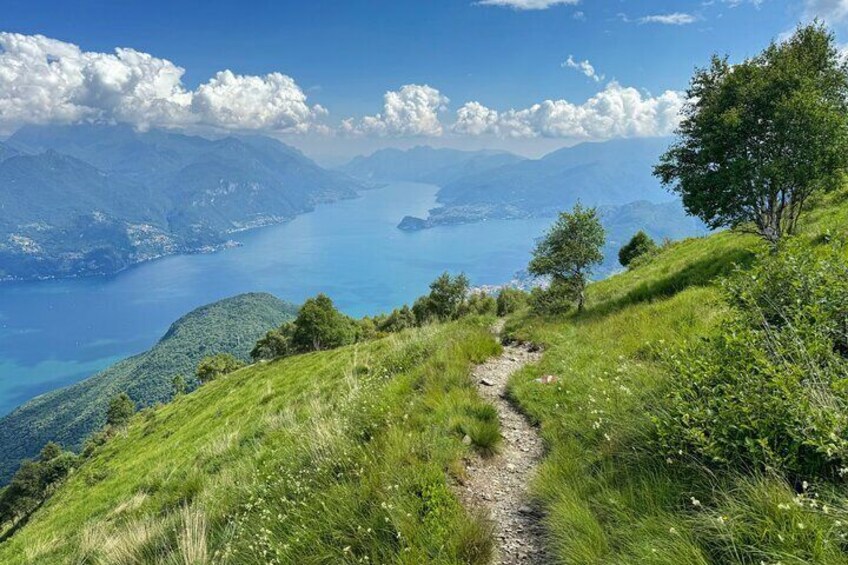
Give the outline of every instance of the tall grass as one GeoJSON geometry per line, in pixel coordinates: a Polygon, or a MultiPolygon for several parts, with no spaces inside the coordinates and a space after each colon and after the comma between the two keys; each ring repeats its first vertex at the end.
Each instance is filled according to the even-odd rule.
{"type": "MultiPolygon", "coordinates": [[[[81,467],[27,525],[0,548],[0,563],[26,563],[36,552],[43,563],[233,563],[487,563],[492,553],[491,525],[481,516],[469,515],[450,488],[451,474],[458,473],[460,457],[476,446],[463,446],[464,430],[480,430],[492,424],[491,410],[480,400],[469,377],[471,365],[499,352],[500,347],[488,331],[489,320],[472,319],[461,322],[409,331],[371,343],[260,364],[237,371],[171,403],[132,420],[125,437],[117,437],[81,467]]],[[[496,444],[490,431],[474,432],[482,448],[496,444]]]]}

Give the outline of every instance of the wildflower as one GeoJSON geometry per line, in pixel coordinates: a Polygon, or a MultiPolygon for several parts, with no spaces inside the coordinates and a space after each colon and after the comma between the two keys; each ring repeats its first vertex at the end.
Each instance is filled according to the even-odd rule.
{"type": "Polygon", "coordinates": [[[691,503],[694,507],[699,508],[701,507],[701,503],[698,499],[693,496],[693,497],[690,498],[691,502],[691,503]]]}

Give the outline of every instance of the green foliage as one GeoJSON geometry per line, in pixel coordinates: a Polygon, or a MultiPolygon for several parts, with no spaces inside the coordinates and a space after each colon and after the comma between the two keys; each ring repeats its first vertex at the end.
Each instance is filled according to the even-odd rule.
{"type": "Polygon", "coordinates": [[[412,309],[418,325],[434,321],[445,321],[457,319],[463,314],[461,309],[466,299],[469,289],[469,280],[463,273],[453,277],[446,271],[430,284],[430,293],[416,300],[412,309]]]}
{"type": "Polygon", "coordinates": [[[630,241],[621,248],[618,255],[620,264],[625,267],[629,267],[634,260],[647,254],[655,252],[657,248],[656,243],[645,232],[640,230],[633,237],[630,241]]]}
{"type": "Polygon", "coordinates": [[[125,426],[136,411],[136,405],[126,393],[121,393],[111,399],[107,410],[106,421],[107,425],[117,428],[125,426]]]}
{"type": "Polygon", "coordinates": [[[548,315],[563,315],[569,312],[573,308],[575,300],[576,293],[581,291],[574,289],[574,282],[569,280],[555,280],[546,288],[540,287],[536,287],[531,290],[529,301],[531,311],[537,315],[543,316],[548,315]]]}
{"type": "Polygon", "coordinates": [[[815,250],[799,242],[793,242],[777,254],[763,256],[755,267],[739,275],[726,285],[734,311],[714,338],[682,350],[669,359],[678,378],[672,379],[665,407],[657,419],[660,447],[669,454],[683,453],[711,464],[772,470],[799,478],[836,477],[848,461],[848,304],[848,255],[843,247],[834,245],[815,250]]]}
{"type": "Polygon", "coordinates": [[[109,402],[119,391],[124,391],[142,408],[171,400],[174,394],[173,377],[179,374],[190,376],[189,390],[197,386],[193,375],[198,364],[205,356],[226,351],[246,361],[251,347],[267,330],[293,318],[297,311],[294,306],[266,293],[250,293],[240,295],[198,308],[176,321],[158,343],[148,351],[117,363],[97,375],[68,387],[43,394],[0,419],[0,484],[7,482],[23,459],[36,457],[38,448],[51,440],[73,450],[82,449],[85,439],[103,427],[109,402]]]}
{"type": "Polygon", "coordinates": [[[297,352],[292,342],[295,327],[293,322],[289,321],[284,323],[278,328],[268,331],[256,344],[250,353],[251,357],[254,361],[274,359],[288,356],[297,352]]]}
{"type": "Polygon", "coordinates": [[[528,297],[527,293],[521,290],[508,287],[500,289],[497,298],[497,316],[502,317],[515,313],[528,304],[528,297]]]}
{"type": "Polygon", "coordinates": [[[220,353],[215,355],[204,358],[198,365],[196,372],[196,377],[201,384],[207,383],[219,377],[233,372],[245,366],[245,364],[231,355],[226,353],[220,353]]]}
{"type": "Polygon", "coordinates": [[[496,299],[485,292],[475,292],[470,294],[467,298],[459,307],[457,313],[458,317],[463,317],[469,315],[496,316],[497,310],[497,303],[496,299]]]}
{"type": "Polygon", "coordinates": [[[486,325],[473,318],[457,323],[434,325],[351,346],[251,366],[133,419],[126,431],[100,446],[21,529],[0,546],[1,563],[322,563],[416,563],[485,565],[492,556],[492,535],[487,521],[465,510],[451,488],[449,475],[467,453],[462,430],[493,419],[468,377],[471,365],[501,351],[486,325]]]}
{"type": "Polygon", "coordinates": [[[172,379],[173,393],[174,397],[180,396],[186,393],[188,385],[185,379],[182,375],[177,375],[172,379]]]}
{"type": "Polygon", "coordinates": [[[307,300],[302,306],[294,322],[291,337],[292,346],[298,351],[318,351],[340,347],[354,342],[356,337],[356,331],[352,320],[337,310],[329,297],[323,294],[319,294],[315,297],[307,300]]]}
{"type": "Polygon", "coordinates": [[[23,519],[37,509],[50,493],[73,469],[77,464],[77,459],[75,455],[69,452],[63,452],[60,446],[51,442],[43,447],[38,458],[33,461],[25,461],[15,474],[7,487],[0,492],[0,533],[4,524],[12,524],[23,519]]]}
{"type": "Polygon", "coordinates": [[[557,220],[542,240],[537,243],[528,270],[533,275],[551,277],[552,284],[559,296],[568,291],[572,292],[572,298],[577,302],[578,310],[582,311],[585,305],[585,288],[592,266],[600,264],[603,259],[602,248],[605,242],[605,233],[600,221],[596,208],[585,208],[578,204],[569,212],[562,212],[557,220]]]}
{"type": "Polygon", "coordinates": [[[760,55],[737,65],[729,65],[727,60],[714,57],[710,67],[696,71],[688,91],[687,104],[679,131],[681,138],[662,158],[655,172],[665,184],[681,195],[686,209],[713,227],[753,224],[760,235],[773,244],[793,232],[809,198],[815,191],[832,189],[839,186],[848,164],[848,70],[840,55],[833,35],[817,22],[798,29],[788,40],[772,44],[760,55]]]}
{"type": "Polygon", "coordinates": [[[377,325],[380,331],[391,333],[397,332],[414,327],[416,324],[416,317],[412,310],[405,304],[402,308],[394,310],[383,320],[377,325]]]}

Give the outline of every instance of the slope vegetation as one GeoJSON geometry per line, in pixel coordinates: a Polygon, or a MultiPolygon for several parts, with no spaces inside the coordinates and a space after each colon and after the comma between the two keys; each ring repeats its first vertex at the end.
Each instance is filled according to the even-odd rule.
{"type": "MultiPolygon", "coordinates": [[[[534,492],[547,512],[546,524],[551,545],[560,563],[576,564],[598,563],[715,564],[738,563],[847,564],[845,519],[848,502],[843,487],[809,476],[788,479],[779,470],[765,471],[738,465],[708,465],[683,450],[668,455],[657,448],[656,425],[669,411],[671,386],[680,376],[668,356],[719,332],[719,324],[730,315],[720,281],[734,269],[750,267],[763,249],[757,238],[726,232],[707,237],[674,243],[642,266],[590,286],[590,305],[584,314],[546,319],[526,315],[513,320],[508,328],[512,338],[543,343],[546,351],[540,364],[515,375],[509,394],[539,424],[550,451],[534,483],[534,492]],[[553,384],[540,384],[536,379],[544,375],[555,376],[553,384]]],[[[844,238],[848,209],[844,194],[832,196],[807,218],[801,241],[811,253],[838,235],[844,238]]],[[[746,410],[744,403],[731,409],[746,410]]]]}
{"type": "Polygon", "coordinates": [[[120,392],[127,392],[140,407],[170,400],[173,394],[172,379],[177,375],[183,375],[191,384],[197,363],[205,356],[226,351],[246,360],[255,341],[269,329],[291,319],[296,313],[296,307],[268,294],[255,293],[237,296],[196,309],[175,322],[158,343],[148,351],[120,362],[98,374],[71,386],[41,395],[0,419],[0,485],[6,482],[24,458],[34,457],[47,441],[54,441],[69,449],[78,449],[86,437],[104,425],[109,400],[120,392]]]}
{"type": "Polygon", "coordinates": [[[221,378],[164,406],[137,414],[125,434],[114,438],[77,470],[24,527],[0,545],[1,563],[415,563],[486,563],[491,555],[491,541],[486,523],[466,513],[449,488],[447,473],[460,473],[459,457],[497,430],[496,413],[479,399],[468,376],[470,365],[497,353],[500,348],[488,329],[491,320],[471,320],[411,330],[365,344],[256,364],[221,378]],[[470,447],[461,440],[466,434],[472,439],[470,447]]]}

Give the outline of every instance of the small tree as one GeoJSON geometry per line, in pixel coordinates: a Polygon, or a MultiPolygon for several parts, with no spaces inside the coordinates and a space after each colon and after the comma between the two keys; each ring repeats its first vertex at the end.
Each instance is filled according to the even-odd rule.
{"type": "Polygon", "coordinates": [[[314,298],[309,299],[303,304],[295,321],[292,336],[292,345],[300,351],[317,351],[334,348],[353,343],[356,337],[355,328],[352,320],[337,310],[329,297],[323,294],[319,294],[314,298]]]}
{"type": "Polygon", "coordinates": [[[386,332],[398,332],[411,327],[415,327],[416,321],[415,316],[412,310],[406,304],[402,308],[393,310],[378,326],[378,330],[386,332]]]}
{"type": "Polygon", "coordinates": [[[542,240],[538,242],[528,269],[530,273],[536,276],[551,276],[551,286],[560,289],[566,289],[577,302],[579,312],[585,308],[585,287],[592,267],[603,260],[602,248],[605,242],[605,232],[600,222],[596,208],[584,208],[578,203],[571,212],[562,212],[557,220],[542,240]]]}
{"type": "Polygon", "coordinates": [[[517,289],[507,287],[500,290],[497,299],[497,315],[503,317],[515,312],[527,304],[527,293],[517,289]]]}
{"type": "Polygon", "coordinates": [[[466,275],[462,273],[454,277],[445,272],[436,279],[430,284],[429,305],[432,315],[440,320],[448,320],[457,318],[460,311],[460,307],[465,300],[468,293],[470,284],[466,275]]]}
{"type": "Polygon", "coordinates": [[[619,254],[619,261],[622,266],[628,267],[636,258],[656,250],[657,246],[653,239],[644,232],[640,230],[635,234],[631,240],[620,249],[619,254]]]}
{"type": "Polygon", "coordinates": [[[182,375],[176,375],[172,380],[173,393],[175,397],[180,396],[186,393],[187,389],[187,383],[185,379],[182,375]]]}
{"type": "Polygon", "coordinates": [[[245,366],[243,362],[228,353],[220,353],[215,355],[206,357],[199,363],[196,372],[197,379],[202,385],[219,377],[235,371],[245,366]]]}
{"type": "Polygon", "coordinates": [[[107,411],[107,425],[117,428],[125,426],[130,420],[136,409],[135,404],[127,394],[122,392],[113,398],[110,402],[107,411]]]}
{"type": "Polygon", "coordinates": [[[786,41],[772,44],[759,56],[731,66],[725,58],[713,57],[710,67],[696,71],[687,94],[688,100],[678,132],[681,139],[664,154],[654,172],[664,184],[680,195],[688,212],[699,217],[712,228],[753,225],[756,232],[774,246],[785,235],[792,234],[810,196],[817,190],[826,190],[838,186],[848,166],[848,75],[832,35],[819,22],[800,28],[786,41]]]}
{"type": "Polygon", "coordinates": [[[293,322],[286,322],[278,328],[267,332],[256,344],[250,353],[252,360],[257,361],[263,359],[275,359],[288,356],[296,353],[292,340],[294,330],[294,326],[293,322]]]}

